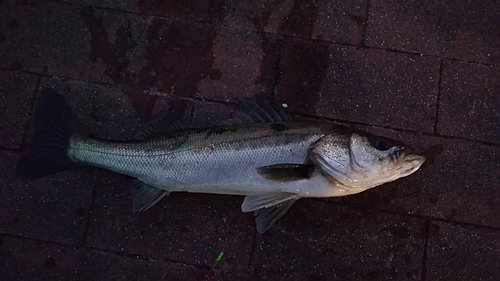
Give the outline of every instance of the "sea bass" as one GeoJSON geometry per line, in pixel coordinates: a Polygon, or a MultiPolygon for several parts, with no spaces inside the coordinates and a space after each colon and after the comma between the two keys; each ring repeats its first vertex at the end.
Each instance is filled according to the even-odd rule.
{"type": "Polygon", "coordinates": [[[35,129],[32,145],[21,155],[17,168],[18,175],[30,179],[85,165],[103,168],[133,177],[130,184],[134,212],[145,211],[171,192],[189,192],[240,195],[245,196],[241,208],[243,212],[255,212],[258,233],[264,233],[300,198],[344,196],[357,193],[411,174],[418,170],[426,158],[412,153],[411,149],[400,142],[328,123],[294,122],[284,111],[276,111],[268,104],[259,105],[251,101],[242,104],[232,114],[230,118],[213,127],[200,129],[188,128],[182,120],[175,119],[163,111],[154,116],[138,129],[135,140],[126,142],[107,141],[94,138],[87,133],[63,98],[51,88],[43,88],[37,100],[34,115],[35,129]]]}

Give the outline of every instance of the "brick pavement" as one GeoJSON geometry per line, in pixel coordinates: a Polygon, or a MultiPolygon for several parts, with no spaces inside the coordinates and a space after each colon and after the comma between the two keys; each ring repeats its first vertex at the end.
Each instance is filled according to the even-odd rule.
{"type": "Polygon", "coordinates": [[[103,1],[88,0],[44,1],[7,0],[0,7],[0,280],[495,280],[500,262],[500,177],[500,6],[498,1],[402,1],[348,0],[330,1],[281,0],[244,2],[231,0],[103,1]],[[283,102],[299,118],[322,118],[402,140],[422,150],[429,159],[417,174],[347,198],[301,200],[263,236],[256,233],[252,215],[240,212],[241,197],[197,194],[172,194],[146,213],[133,215],[126,177],[107,171],[86,167],[30,181],[20,180],[13,175],[17,159],[32,135],[32,109],[41,86],[51,86],[63,95],[85,126],[98,138],[129,139],[144,120],[161,109],[169,109],[198,126],[210,126],[228,113],[236,101],[251,97],[270,100],[278,109],[283,102]],[[226,255],[206,277],[222,249],[226,255]]]}

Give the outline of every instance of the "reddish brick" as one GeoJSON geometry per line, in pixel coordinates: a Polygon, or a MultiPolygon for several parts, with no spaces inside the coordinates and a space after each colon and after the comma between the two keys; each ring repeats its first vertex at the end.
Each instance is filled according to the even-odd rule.
{"type": "Polygon", "coordinates": [[[373,129],[372,133],[399,139],[413,145],[427,157],[427,162],[414,174],[410,176],[356,195],[345,197],[347,202],[383,209],[456,221],[496,227],[500,227],[500,190],[495,183],[499,181],[500,171],[499,161],[500,157],[500,147],[479,144],[472,142],[431,137],[415,134],[408,134],[381,129],[373,129]]]}
{"type": "Polygon", "coordinates": [[[298,1],[282,1],[278,0],[268,1],[254,1],[223,0],[214,2],[214,22],[241,29],[262,31],[313,39],[352,44],[360,44],[364,25],[366,21],[366,14],[367,0],[352,1],[344,0],[334,2],[325,0],[315,1],[302,0],[298,1]]]}
{"type": "Polygon", "coordinates": [[[276,36],[256,33],[238,32],[231,31],[225,28],[219,28],[213,42],[213,64],[208,76],[198,84],[199,96],[206,99],[221,100],[226,101],[238,99],[243,100],[247,97],[252,97],[258,95],[264,95],[270,100],[274,89],[279,57],[279,53],[281,49],[281,40],[276,36]]]}
{"type": "Polygon", "coordinates": [[[86,169],[71,171],[30,181],[16,179],[14,173],[17,161],[18,155],[7,152],[0,152],[0,188],[2,195],[2,204],[0,204],[0,232],[43,240],[75,245],[82,245],[94,187],[93,173],[86,169]]]}
{"type": "Polygon", "coordinates": [[[14,178],[14,168],[16,165],[18,156],[14,153],[2,150],[0,154],[0,179],[3,185],[7,185],[7,184],[12,182],[14,178]]]}
{"type": "Polygon", "coordinates": [[[242,99],[249,96],[266,93],[270,96],[274,87],[274,78],[277,72],[277,63],[279,56],[280,42],[276,36],[254,33],[231,31],[223,27],[217,28],[190,22],[169,21],[154,19],[148,28],[146,40],[141,41],[140,49],[144,50],[142,57],[136,57],[128,67],[127,84],[132,87],[165,92],[176,95],[226,101],[232,100],[236,97],[242,99]]]}
{"type": "Polygon", "coordinates": [[[223,260],[217,264],[217,269],[234,270],[243,270],[249,265],[251,245],[255,226],[251,215],[241,213],[240,206],[242,198],[233,196],[209,195],[182,193],[174,193],[165,198],[151,209],[141,213],[133,214],[127,178],[103,171],[98,176],[99,183],[89,228],[87,245],[91,247],[130,254],[138,254],[164,260],[179,261],[185,263],[206,266],[212,266],[221,251],[225,252],[223,260]]]}
{"type": "Polygon", "coordinates": [[[443,66],[443,70],[437,128],[437,132],[441,134],[490,142],[500,143],[500,67],[489,67],[481,65],[459,62],[446,62],[443,66]]]}
{"type": "Polygon", "coordinates": [[[432,222],[430,229],[430,234],[426,266],[426,274],[427,280],[498,280],[498,267],[500,264],[500,256],[498,253],[500,242],[500,231],[488,228],[482,228],[471,226],[465,226],[455,225],[444,222],[432,222]]]}
{"type": "Polygon", "coordinates": [[[377,125],[414,130],[433,132],[436,107],[439,70],[439,59],[394,53],[371,49],[357,49],[353,47],[343,47],[330,44],[291,39],[286,41],[281,69],[283,73],[278,84],[277,97],[278,104],[287,103],[290,111],[306,114],[377,125]]]}
{"type": "Polygon", "coordinates": [[[300,200],[279,223],[262,236],[258,234],[253,273],[273,280],[420,280],[421,277],[425,238],[425,224],[420,220],[412,218],[378,212],[366,211],[353,207],[348,207],[317,200],[300,200]]]}
{"type": "Polygon", "coordinates": [[[214,60],[212,47],[215,31],[211,27],[190,22],[170,21],[158,19],[153,19],[147,29],[146,40],[141,40],[139,48],[141,57],[135,57],[127,71],[126,81],[129,86],[187,96],[193,96],[198,92],[197,83],[209,75],[214,60]]]}
{"type": "Polygon", "coordinates": [[[493,1],[421,2],[334,1],[269,1],[257,5],[234,1],[99,1],[85,1],[106,9],[82,6],[80,1],[10,1],[0,7],[0,68],[10,72],[0,72],[0,127],[0,148],[17,149],[22,140],[29,114],[35,85],[52,86],[62,93],[83,123],[96,137],[129,140],[139,125],[153,113],[166,107],[202,126],[212,125],[230,112],[230,103],[252,96],[287,104],[293,112],[313,118],[328,117],[351,122],[439,134],[434,136],[370,127],[363,128],[414,144],[428,156],[428,162],[414,175],[351,197],[321,200],[301,200],[265,234],[255,236],[253,216],[239,211],[242,198],[191,194],[172,194],[147,212],[131,215],[131,202],[125,177],[87,167],[27,183],[13,176],[18,152],[0,152],[0,255],[0,276],[9,280],[203,280],[221,250],[226,253],[209,280],[352,280],[461,280],[493,279],[496,274],[499,215],[499,157],[497,80],[499,59],[499,6],[493,1]],[[411,215],[431,217],[427,259],[423,262],[427,220],[411,215]],[[443,63],[439,102],[437,94],[440,57],[454,58],[443,63]],[[316,41],[327,41],[358,46],[364,42],[373,49],[343,47],[316,41]],[[88,216],[96,177],[99,181],[92,213],[88,216]],[[457,59],[493,65],[489,67],[453,61],[457,59]],[[228,245],[224,250],[226,227],[224,220],[229,224],[228,245]],[[371,6],[369,27],[366,23],[366,7],[371,6]],[[71,81],[53,79],[45,74],[63,77],[71,81]],[[401,51],[422,53],[430,56],[410,55],[401,51]],[[208,20],[220,25],[193,23],[208,20]],[[85,223],[90,227],[84,242],[85,223]],[[95,84],[70,80],[105,82],[95,84]],[[171,20],[146,15],[168,16],[171,20]],[[432,217],[447,221],[434,223],[432,217]],[[245,273],[250,266],[255,275],[245,273]],[[45,77],[36,83],[35,76],[45,77]],[[210,5],[212,16],[207,18],[210,5]]]}
{"type": "Polygon", "coordinates": [[[118,13],[107,10],[96,10],[91,7],[83,7],[52,3],[45,1],[14,5],[12,0],[6,5],[2,5],[0,12],[2,23],[11,22],[12,28],[4,28],[5,23],[0,25],[0,32],[2,39],[0,43],[0,67],[22,69],[34,72],[109,83],[119,83],[122,79],[123,72],[136,52],[137,40],[146,28],[146,21],[128,13],[118,13]]]}
{"type": "Polygon", "coordinates": [[[371,1],[366,40],[367,45],[385,48],[394,49],[472,61],[496,64],[500,64],[500,27],[500,2],[492,0],[455,1],[371,1]]]}
{"type": "Polygon", "coordinates": [[[19,148],[24,135],[32,100],[36,82],[36,77],[32,75],[28,75],[17,72],[0,71],[0,147],[4,147],[12,149],[19,148]]]}
{"type": "Polygon", "coordinates": [[[0,235],[0,271],[2,275],[2,280],[86,280],[170,280],[174,281],[189,280],[252,280],[248,274],[215,270],[207,279],[206,275],[209,269],[195,267],[190,265],[170,263],[138,257],[122,256],[107,252],[96,250],[76,248],[0,235]]]}
{"type": "MultiPolygon", "coordinates": [[[[209,17],[210,0],[191,0],[187,1],[171,0],[133,0],[123,1],[101,0],[87,0],[84,5],[90,5],[96,7],[102,7],[143,13],[141,14],[163,16],[171,18],[199,21],[207,21],[209,17]]],[[[76,4],[82,4],[82,1],[78,0],[69,0],[68,2],[72,2],[76,4]]]]}
{"type": "Polygon", "coordinates": [[[207,21],[209,16],[209,12],[211,1],[209,0],[191,0],[187,1],[169,0],[168,1],[162,0],[137,0],[136,4],[141,13],[147,14],[151,14],[161,16],[166,16],[166,17],[183,19],[199,21],[207,21]]]}

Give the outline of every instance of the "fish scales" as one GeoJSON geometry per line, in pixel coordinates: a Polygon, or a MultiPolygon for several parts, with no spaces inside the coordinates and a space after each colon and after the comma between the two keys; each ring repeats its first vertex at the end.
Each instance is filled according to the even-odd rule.
{"type": "Polygon", "coordinates": [[[169,135],[154,138],[141,142],[116,143],[83,137],[72,140],[69,155],[77,161],[87,164],[107,169],[134,177],[153,186],[173,191],[188,191],[193,188],[199,192],[212,193],[249,194],[249,186],[260,186],[264,191],[266,186],[275,185],[274,182],[264,179],[256,172],[256,167],[285,163],[302,163],[306,159],[309,146],[324,135],[336,128],[330,124],[317,124],[293,122],[274,124],[253,124],[249,126],[234,125],[200,130],[186,130],[175,132],[169,135]]]}

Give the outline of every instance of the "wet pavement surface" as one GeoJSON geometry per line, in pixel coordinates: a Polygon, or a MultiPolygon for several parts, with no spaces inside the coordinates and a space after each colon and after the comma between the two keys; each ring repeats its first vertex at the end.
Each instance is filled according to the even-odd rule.
{"type": "Polygon", "coordinates": [[[454,1],[294,0],[248,1],[226,0],[106,1],[86,0],[46,1],[4,0],[0,12],[0,280],[497,280],[500,261],[500,5],[498,1],[454,1]],[[266,234],[257,234],[253,215],[239,211],[243,197],[218,195],[173,193],[145,213],[133,214],[127,177],[88,166],[30,181],[15,177],[16,161],[33,135],[33,108],[41,87],[51,87],[60,92],[86,128],[97,138],[123,140],[132,138],[138,125],[163,108],[169,110],[198,126],[212,126],[227,115],[237,102],[249,98],[269,100],[276,108],[285,108],[298,119],[324,119],[404,141],[426,155],[428,160],[416,174],[356,195],[341,198],[300,200],[266,234]]]}

